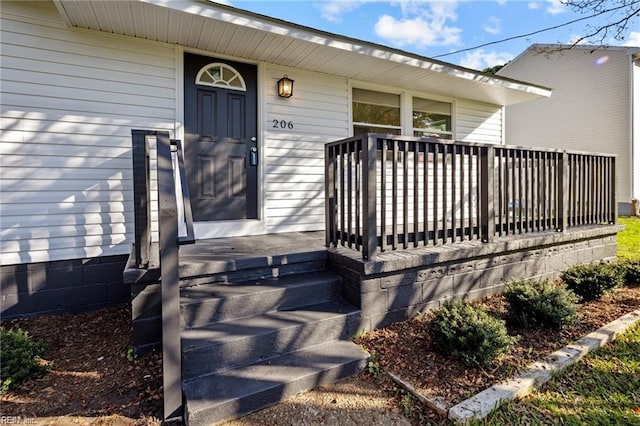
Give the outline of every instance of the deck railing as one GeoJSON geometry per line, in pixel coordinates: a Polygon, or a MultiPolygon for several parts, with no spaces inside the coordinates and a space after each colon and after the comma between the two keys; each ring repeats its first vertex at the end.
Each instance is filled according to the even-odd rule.
{"type": "Polygon", "coordinates": [[[193,233],[193,223],[184,169],[182,150],[179,141],[169,139],[168,132],[133,129],[132,136],[134,194],[134,249],[135,263],[138,268],[158,267],[161,273],[163,372],[164,415],[166,420],[181,417],[182,401],[180,338],[179,280],[178,245],[194,242],[193,233]],[[152,207],[151,203],[152,173],[154,167],[157,172],[157,193],[158,253],[152,253],[152,207]],[[178,237],[178,193],[183,201],[182,209],[186,224],[186,236],[178,237]],[[159,265],[152,265],[152,258],[159,259],[159,265]],[[176,181],[182,183],[176,193],[176,181]]]}
{"type": "Polygon", "coordinates": [[[349,247],[361,251],[364,259],[370,259],[379,252],[430,245],[450,244],[461,241],[479,240],[490,243],[495,237],[552,230],[561,231],[573,226],[615,222],[615,156],[608,155],[457,142],[444,142],[434,139],[367,134],[330,143],[325,146],[326,245],[349,247]]]}

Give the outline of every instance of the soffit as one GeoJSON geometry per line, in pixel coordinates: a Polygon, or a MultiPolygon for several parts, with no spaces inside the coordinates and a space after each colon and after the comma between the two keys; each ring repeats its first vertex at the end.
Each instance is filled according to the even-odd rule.
{"type": "Polygon", "coordinates": [[[245,59],[254,62],[264,62],[364,81],[446,96],[504,105],[550,96],[551,90],[544,87],[506,78],[494,76],[390,48],[328,33],[206,1],[145,0],[135,1],[98,1],[54,0],[56,6],[70,26],[90,29],[185,46],[245,59]]]}

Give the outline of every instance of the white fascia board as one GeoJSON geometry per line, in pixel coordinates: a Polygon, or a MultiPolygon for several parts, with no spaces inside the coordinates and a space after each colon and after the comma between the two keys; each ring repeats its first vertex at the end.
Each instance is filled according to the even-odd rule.
{"type": "Polygon", "coordinates": [[[543,97],[551,97],[551,89],[504,77],[491,75],[445,62],[435,61],[429,58],[376,44],[338,35],[237,9],[225,10],[226,6],[204,0],[138,0],[138,1],[216,20],[308,42],[353,53],[355,55],[363,55],[447,75],[458,78],[536,95],[543,97]]]}

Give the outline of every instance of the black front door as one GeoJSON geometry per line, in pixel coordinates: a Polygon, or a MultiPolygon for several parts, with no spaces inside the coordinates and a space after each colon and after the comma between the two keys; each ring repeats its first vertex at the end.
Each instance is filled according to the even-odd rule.
{"type": "Polygon", "coordinates": [[[185,165],[192,206],[194,221],[207,221],[257,218],[257,156],[256,133],[257,111],[257,71],[254,65],[185,53],[184,63],[185,73],[184,85],[185,113],[185,165]]]}

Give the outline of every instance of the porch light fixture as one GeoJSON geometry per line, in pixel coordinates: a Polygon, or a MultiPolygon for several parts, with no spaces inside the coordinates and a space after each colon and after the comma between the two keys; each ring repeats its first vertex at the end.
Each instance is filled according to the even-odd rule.
{"type": "Polygon", "coordinates": [[[293,93],[293,86],[294,80],[287,78],[289,77],[285,74],[282,78],[277,81],[277,90],[278,96],[286,98],[290,98],[293,93]]]}

